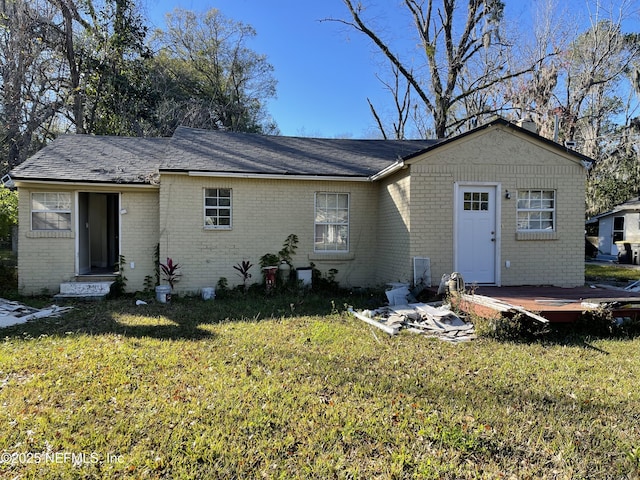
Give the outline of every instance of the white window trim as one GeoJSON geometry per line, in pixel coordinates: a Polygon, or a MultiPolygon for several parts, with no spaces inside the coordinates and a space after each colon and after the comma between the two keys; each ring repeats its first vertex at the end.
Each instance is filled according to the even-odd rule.
{"type": "Polygon", "coordinates": [[[517,190],[516,197],[516,233],[552,233],[557,231],[557,192],[555,189],[535,188],[521,188],[517,190]],[[518,214],[521,212],[552,212],[552,229],[520,229],[518,223],[518,214]],[[518,200],[520,192],[524,192],[525,191],[530,192],[534,191],[545,192],[553,192],[553,208],[528,208],[522,209],[518,207],[518,200]]]}
{"type": "Polygon", "coordinates": [[[203,190],[203,196],[202,200],[203,210],[203,228],[206,230],[231,230],[233,226],[233,189],[226,187],[204,187],[203,190]],[[208,225],[206,222],[208,216],[207,211],[206,198],[213,198],[207,196],[207,190],[229,190],[230,194],[229,195],[230,203],[229,208],[230,212],[229,219],[229,225],[208,225]]]}
{"type": "Polygon", "coordinates": [[[71,213],[72,215],[71,203],[72,199],[71,192],[66,192],[48,191],[46,192],[32,192],[30,199],[30,230],[33,232],[70,232],[72,228],[71,220],[72,220],[71,213]],[[69,214],[69,228],[63,229],[34,229],[33,218],[34,213],[62,213],[69,214]],[[34,195],[53,194],[59,195],[62,194],[69,196],[69,209],[34,209],[34,195]]]}
{"type": "Polygon", "coordinates": [[[313,234],[314,254],[321,255],[344,255],[350,253],[350,221],[351,199],[350,193],[346,192],[340,192],[320,191],[314,193],[314,208],[313,212],[314,216],[313,229],[313,234]],[[347,218],[346,223],[324,222],[316,222],[318,195],[347,195],[347,218]],[[315,243],[316,229],[317,225],[346,225],[347,229],[347,235],[346,250],[336,250],[316,249],[316,241],[315,243]]]}

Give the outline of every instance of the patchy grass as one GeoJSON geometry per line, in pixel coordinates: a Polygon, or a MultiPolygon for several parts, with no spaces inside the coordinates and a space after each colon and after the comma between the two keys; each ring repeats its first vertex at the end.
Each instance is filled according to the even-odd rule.
{"type": "Polygon", "coordinates": [[[640,340],[593,340],[574,343],[553,342],[513,343],[484,339],[456,346],[404,332],[392,338],[344,313],[344,303],[371,307],[369,296],[329,298],[311,294],[248,298],[234,295],[211,302],[181,298],[169,305],[152,304],[136,307],[132,298],[79,305],[64,317],[2,330],[0,356],[0,476],[11,478],[452,478],[636,478],[640,473],[640,340]]]}
{"type": "Polygon", "coordinates": [[[640,280],[640,269],[629,266],[614,264],[605,264],[585,263],[585,278],[587,282],[611,282],[623,284],[635,281],[640,280]]]}

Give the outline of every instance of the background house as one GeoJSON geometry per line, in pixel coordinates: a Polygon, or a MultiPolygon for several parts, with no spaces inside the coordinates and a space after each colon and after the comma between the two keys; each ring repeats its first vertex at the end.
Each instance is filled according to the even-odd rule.
{"type": "Polygon", "coordinates": [[[445,141],[424,140],[404,141],[292,138],[179,128],[171,139],[76,136],[62,136],[12,172],[20,194],[19,286],[25,293],[56,290],[59,284],[85,274],[107,273],[116,261],[127,279],[127,290],[141,290],[154,276],[156,260],[170,257],[184,265],[178,291],[194,292],[225,277],[233,285],[241,282],[233,266],[244,259],[256,264],[264,253],[277,252],[289,233],[300,238],[293,266],[302,268],[313,262],[320,271],[338,270],[337,280],[344,286],[376,286],[391,282],[413,282],[415,259],[429,259],[432,279],[437,282],[442,274],[460,271],[468,283],[499,285],[543,284],[570,286],[583,285],[584,157],[507,121],[499,120],[445,141]]]}
{"type": "Polygon", "coordinates": [[[593,217],[587,221],[587,227],[590,231],[589,239],[598,249],[601,254],[617,257],[619,253],[626,253],[624,243],[640,243],[640,198],[635,197],[615,207],[609,211],[593,217]]]}

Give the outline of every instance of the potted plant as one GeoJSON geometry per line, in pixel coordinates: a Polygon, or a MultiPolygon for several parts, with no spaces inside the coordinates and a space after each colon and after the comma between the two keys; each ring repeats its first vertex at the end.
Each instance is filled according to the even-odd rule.
{"type": "Polygon", "coordinates": [[[278,253],[280,261],[278,266],[282,282],[286,284],[291,278],[291,274],[293,270],[293,255],[295,255],[298,245],[298,237],[294,234],[290,234],[285,240],[282,248],[278,253]]]}
{"type": "Polygon", "coordinates": [[[250,268],[254,265],[247,260],[243,260],[238,264],[233,266],[239,273],[243,280],[243,285],[245,293],[248,288],[248,280],[253,276],[249,272],[250,268]]]}
{"type": "Polygon", "coordinates": [[[160,285],[155,288],[157,300],[162,303],[166,303],[170,302],[173,289],[178,280],[181,275],[179,271],[181,267],[180,263],[174,262],[171,257],[167,257],[166,263],[159,263],[162,278],[169,284],[167,285],[160,285]]]}
{"type": "Polygon", "coordinates": [[[260,258],[260,265],[264,276],[264,280],[267,292],[270,292],[275,287],[276,279],[276,273],[278,270],[278,264],[280,260],[278,256],[272,253],[267,253],[260,258]]]}

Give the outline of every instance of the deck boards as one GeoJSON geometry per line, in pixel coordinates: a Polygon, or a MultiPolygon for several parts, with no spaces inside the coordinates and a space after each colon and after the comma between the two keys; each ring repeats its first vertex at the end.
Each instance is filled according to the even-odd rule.
{"type": "Polygon", "coordinates": [[[585,311],[605,305],[609,305],[613,312],[614,316],[635,316],[640,315],[640,293],[599,286],[588,286],[572,288],[565,288],[549,286],[530,286],[508,287],[481,286],[474,289],[473,293],[490,297],[518,306],[538,314],[552,322],[572,322],[578,319],[585,311]]]}

